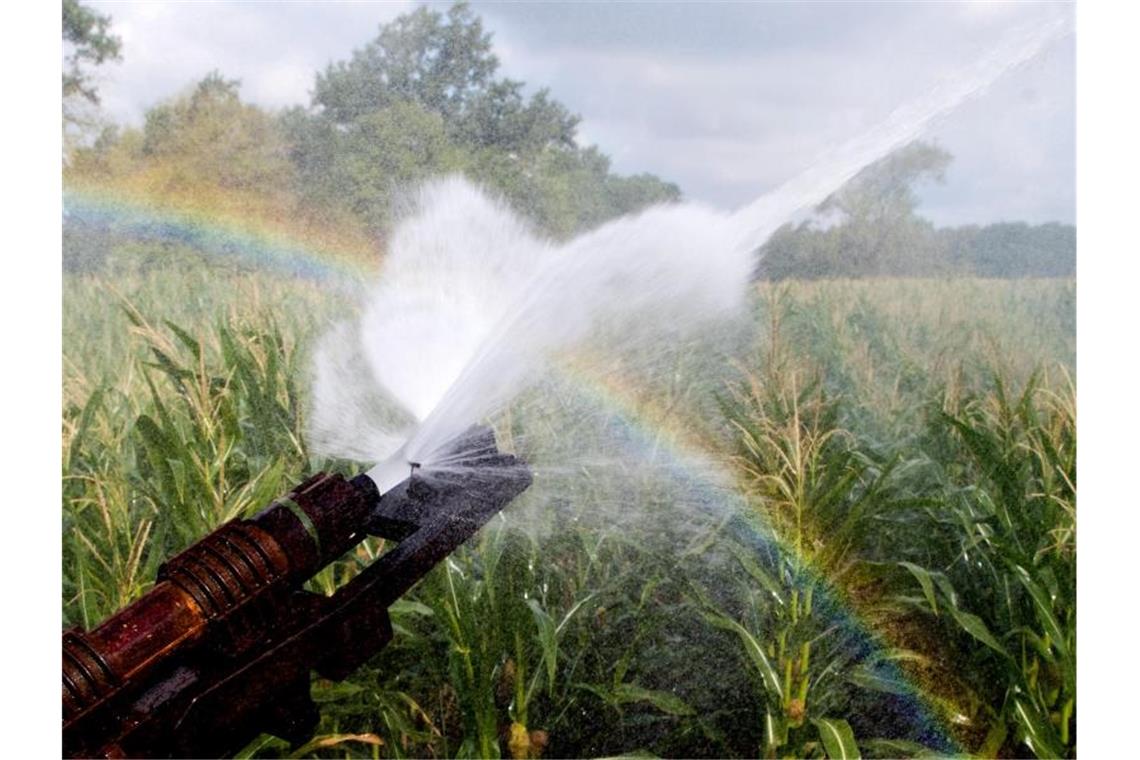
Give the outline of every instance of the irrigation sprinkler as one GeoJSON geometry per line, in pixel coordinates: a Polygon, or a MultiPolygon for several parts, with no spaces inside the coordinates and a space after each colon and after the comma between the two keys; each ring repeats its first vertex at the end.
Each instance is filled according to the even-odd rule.
{"type": "Polygon", "coordinates": [[[483,428],[463,436],[464,469],[436,479],[413,466],[410,477],[382,495],[369,476],[314,475],[252,518],[230,521],[161,566],[154,589],[90,631],[70,630],[63,635],[63,738],[65,755],[89,757],[213,757],[231,755],[263,732],[297,744],[311,737],[319,716],[310,694],[311,670],[331,680],[343,680],[392,639],[388,607],[531,484],[531,472],[522,461],[498,450],[492,430],[483,428]],[[329,597],[302,589],[305,582],[370,535],[389,540],[392,547],[329,597]]]}

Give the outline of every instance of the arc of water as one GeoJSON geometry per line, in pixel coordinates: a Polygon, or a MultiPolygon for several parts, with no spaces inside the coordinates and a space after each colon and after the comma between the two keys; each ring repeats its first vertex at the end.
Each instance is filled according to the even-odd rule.
{"type": "Polygon", "coordinates": [[[772,191],[736,211],[732,216],[740,245],[751,251],[760,247],[774,231],[804,209],[819,203],[870,164],[919,137],[935,123],[986,91],[1007,73],[1033,60],[1056,42],[1072,32],[1069,17],[1059,14],[1049,20],[1015,28],[990,52],[937,86],[924,96],[897,108],[883,121],[873,128],[829,151],[806,170],[772,191]]]}
{"type": "MultiPolygon", "coordinates": [[[[1056,41],[1071,32],[1069,17],[1059,14],[1044,22],[1020,27],[1009,33],[995,49],[918,99],[898,108],[879,124],[828,153],[802,173],[730,215],[708,217],[716,224],[724,224],[728,233],[723,239],[740,252],[750,252],[760,247],[776,229],[800,211],[820,202],[868,165],[917,138],[935,122],[987,90],[1006,73],[1034,59],[1056,41]]],[[[483,339],[466,366],[402,447],[386,462],[376,466],[372,473],[403,473],[408,457],[423,461],[433,448],[495,408],[541,355],[582,334],[584,325],[553,321],[548,325],[557,337],[531,341],[524,347],[504,346],[519,324],[535,317],[559,291],[562,276],[597,263],[589,255],[582,259],[556,254],[533,273],[532,281],[483,339]],[[469,385],[474,381],[485,397],[472,400],[469,385]],[[497,384],[488,382],[489,372],[503,375],[497,384]]],[[[571,242],[559,254],[576,245],[571,242]]]]}

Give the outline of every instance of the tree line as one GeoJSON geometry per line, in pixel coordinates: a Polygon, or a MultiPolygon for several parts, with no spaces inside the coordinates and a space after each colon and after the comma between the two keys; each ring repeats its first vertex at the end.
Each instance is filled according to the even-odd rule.
{"type": "Polygon", "coordinates": [[[974,276],[996,278],[1075,276],[1076,260],[1076,227],[1053,222],[1033,226],[1023,222],[1000,222],[982,226],[937,227],[917,213],[918,196],[914,186],[925,181],[941,181],[952,158],[944,149],[918,141],[871,165],[816,208],[810,219],[781,227],[763,247],[755,275],[762,280],[886,277],[974,276]]]}
{"type": "MultiPolygon", "coordinates": [[[[497,191],[547,235],[562,239],[652,204],[681,200],[680,187],[650,174],[618,175],[599,148],[577,144],[578,117],[543,88],[529,94],[525,83],[501,76],[490,33],[467,4],[460,2],[441,12],[424,6],[382,25],[370,43],[316,73],[310,103],[272,112],[242,100],[239,81],[214,71],[180,95],[148,110],[141,128],[112,125],[71,149],[66,170],[70,178],[145,188],[148,195],[176,202],[190,198],[269,220],[359,232],[358,238],[381,242],[391,229],[403,189],[440,173],[459,172],[497,191]]],[[[761,250],[756,277],[769,279],[892,276],[980,275],[989,277],[1070,276],[1075,273],[1075,227],[1055,223],[1033,226],[1020,222],[938,228],[917,214],[916,184],[942,178],[952,156],[935,146],[917,142],[871,166],[820,205],[811,220],[781,227],[761,250]]],[[[64,35],[69,51],[63,80],[65,126],[91,128],[75,119],[76,104],[98,104],[98,94],[85,67],[121,57],[121,41],[110,33],[110,21],[73,0],[64,0],[64,35]]]]}
{"type": "Polygon", "coordinates": [[[550,237],[563,238],[651,204],[679,200],[679,187],[650,174],[623,176],[612,171],[610,159],[594,146],[580,146],[576,139],[580,118],[543,88],[529,95],[523,82],[500,76],[490,34],[467,4],[457,3],[444,12],[422,7],[381,26],[374,40],[316,75],[310,104],[273,113],[241,100],[240,82],[213,71],[184,94],[147,111],[142,129],[110,125],[88,145],[74,150],[67,168],[72,177],[107,180],[148,176],[152,191],[167,195],[215,193],[272,199],[285,215],[302,214],[339,224],[348,221],[360,225],[370,237],[380,240],[389,232],[401,190],[440,173],[460,172],[500,193],[550,237]]]}

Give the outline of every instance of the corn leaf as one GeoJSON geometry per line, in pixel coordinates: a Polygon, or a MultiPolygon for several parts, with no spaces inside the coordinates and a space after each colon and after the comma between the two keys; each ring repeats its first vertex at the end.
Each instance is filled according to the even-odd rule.
{"type": "Polygon", "coordinates": [[[933,613],[938,616],[938,606],[933,582],[929,571],[914,563],[904,561],[897,563],[906,569],[913,575],[920,585],[933,613]]]}
{"type": "Polygon", "coordinates": [[[1038,711],[1029,701],[1016,696],[1013,701],[1013,716],[1020,730],[1022,740],[1033,752],[1037,757],[1042,758],[1048,757],[1053,758],[1062,757],[1066,754],[1057,734],[1047,717],[1041,715],[1038,711]]]}
{"type": "Polygon", "coordinates": [[[746,629],[736,621],[721,615],[707,613],[703,616],[708,622],[717,627],[737,633],[749,657],[759,672],[765,687],[769,693],[781,700],[785,697],[780,678],[764,651],[759,641],[746,629]]]}
{"type": "Polygon", "coordinates": [[[668,714],[678,716],[686,716],[695,714],[695,710],[680,698],[670,692],[646,689],[632,684],[621,684],[615,689],[614,694],[618,703],[626,703],[647,702],[657,709],[668,714]]]}
{"type": "Polygon", "coordinates": [[[538,629],[538,636],[542,652],[542,660],[545,665],[548,679],[548,688],[553,688],[557,668],[558,644],[555,625],[553,619],[542,607],[537,600],[532,598],[527,600],[538,629]]]}
{"type": "Polygon", "coordinates": [[[828,757],[834,760],[848,760],[861,757],[853,732],[850,726],[844,719],[811,719],[818,731],[828,757]]]}

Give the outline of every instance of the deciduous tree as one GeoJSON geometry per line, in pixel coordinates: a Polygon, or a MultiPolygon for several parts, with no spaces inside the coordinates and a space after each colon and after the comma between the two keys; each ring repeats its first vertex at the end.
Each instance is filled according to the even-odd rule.
{"type": "Polygon", "coordinates": [[[65,52],[62,86],[64,99],[78,97],[96,105],[99,101],[98,93],[87,67],[101,64],[110,60],[121,60],[121,38],[110,33],[111,17],[97,13],[76,0],[63,0],[62,11],[62,23],[65,52]]]}

